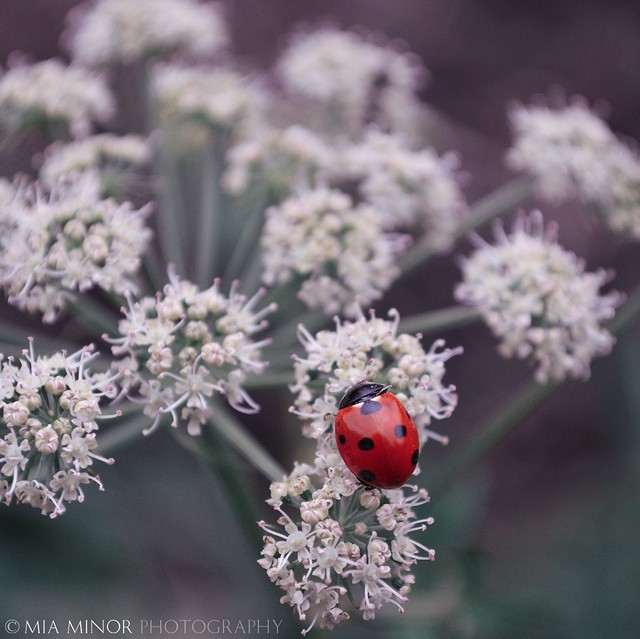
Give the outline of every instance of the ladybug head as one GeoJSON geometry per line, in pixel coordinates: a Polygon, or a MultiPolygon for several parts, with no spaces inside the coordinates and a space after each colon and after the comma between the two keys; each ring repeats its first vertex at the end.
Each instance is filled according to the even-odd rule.
{"type": "Polygon", "coordinates": [[[389,385],[384,385],[364,380],[352,386],[346,391],[339,404],[339,410],[367,400],[370,400],[388,391],[392,387],[389,385]]]}

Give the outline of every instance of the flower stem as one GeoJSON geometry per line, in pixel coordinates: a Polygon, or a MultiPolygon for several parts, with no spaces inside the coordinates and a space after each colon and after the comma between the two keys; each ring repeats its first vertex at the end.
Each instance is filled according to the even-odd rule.
{"type": "MultiPolygon", "coordinates": [[[[452,456],[442,471],[436,475],[430,485],[430,492],[437,494],[446,492],[460,475],[469,468],[515,427],[519,424],[528,413],[537,406],[559,386],[560,382],[552,382],[542,385],[530,380],[476,432],[457,453],[452,456]]],[[[613,335],[618,336],[640,318],[640,285],[629,296],[626,302],[607,326],[613,335]]]]}
{"type": "Polygon", "coordinates": [[[533,193],[535,181],[531,176],[525,175],[515,178],[481,199],[472,206],[468,215],[464,218],[454,234],[454,238],[458,240],[469,232],[476,229],[497,216],[516,206],[533,193]]]}
{"type": "Polygon", "coordinates": [[[428,333],[445,330],[462,326],[475,322],[481,317],[476,307],[454,306],[452,307],[435,310],[406,317],[401,320],[399,326],[399,332],[412,334],[419,333],[428,333]]]}
{"type": "Polygon", "coordinates": [[[150,419],[140,412],[130,417],[119,420],[117,425],[108,428],[100,431],[100,438],[99,453],[103,455],[110,454],[119,449],[125,448],[135,441],[139,440],[143,438],[143,431],[150,419]]]}
{"type": "Polygon", "coordinates": [[[111,336],[115,335],[117,331],[117,319],[112,308],[106,306],[95,301],[86,295],[78,295],[67,304],[69,310],[80,324],[99,333],[105,333],[111,336]]]}
{"type": "Polygon", "coordinates": [[[556,388],[558,384],[552,383],[542,385],[530,380],[504,405],[481,426],[475,434],[471,436],[464,446],[460,449],[446,462],[446,466],[429,482],[429,492],[434,495],[439,495],[447,491],[460,475],[469,468],[517,425],[534,408],[556,388]]]}
{"type": "Polygon", "coordinates": [[[213,428],[255,468],[271,481],[280,481],[286,473],[280,465],[270,454],[253,436],[248,433],[244,427],[230,412],[222,403],[214,401],[213,417],[210,421],[213,428]]]}
{"type": "MultiPolygon", "coordinates": [[[[452,236],[455,242],[469,232],[481,226],[495,217],[502,214],[517,205],[533,192],[534,180],[528,176],[521,176],[500,187],[488,195],[482,198],[471,207],[469,213],[462,221],[452,236]]],[[[427,242],[420,242],[399,259],[398,263],[404,276],[405,275],[439,253],[427,242]]]]}
{"type": "Polygon", "coordinates": [[[208,286],[213,278],[215,272],[219,248],[220,217],[219,176],[220,172],[216,141],[212,139],[205,145],[201,154],[202,158],[199,211],[200,216],[195,238],[196,252],[196,273],[197,283],[202,287],[208,286]]]}
{"type": "Polygon", "coordinates": [[[161,176],[156,189],[158,200],[158,217],[157,232],[165,260],[174,264],[178,273],[186,274],[186,263],[182,243],[182,230],[179,225],[179,219],[185,220],[180,191],[180,180],[175,159],[170,157],[170,153],[167,149],[160,147],[155,164],[156,175],[161,176]]]}
{"type": "Polygon", "coordinates": [[[290,369],[274,371],[268,370],[264,373],[260,375],[254,375],[247,377],[242,386],[248,390],[264,389],[283,388],[291,384],[295,381],[292,373],[290,369]]]}

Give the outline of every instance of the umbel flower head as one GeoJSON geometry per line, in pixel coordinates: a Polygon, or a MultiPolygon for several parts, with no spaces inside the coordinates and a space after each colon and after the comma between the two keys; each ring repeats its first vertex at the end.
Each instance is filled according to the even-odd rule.
{"type": "Polygon", "coordinates": [[[228,33],[217,4],[201,4],[194,0],[97,0],[89,5],[81,7],[70,14],[70,28],[67,36],[69,47],[75,60],[82,64],[93,66],[116,62],[130,64],[154,55],[165,55],[180,53],[196,57],[206,56],[217,52],[227,44],[228,33]]]}
{"type": "Polygon", "coordinates": [[[338,409],[338,401],[349,387],[365,379],[391,385],[394,393],[402,402],[418,428],[422,445],[431,437],[446,443],[447,438],[430,430],[431,421],[449,417],[458,403],[454,385],[444,385],[445,364],[450,358],[461,353],[461,348],[445,348],[444,340],[436,340],[427,352],[423,348],[419,336],[398,333],[399,313],[391,309],[388,320],[376,317],[373,313],[367,318],[360,312],[354,321],[336,321],[335,330],[321,330],[314,336],[301,324],[298,329],[299,338],[305,350],[305,355],[296,356],[294,366],[295,382],[291,389],[296,395],[292,411],[305,421],[302,433],[318,440],[330,429],[338,409]]]}
{"type": "Polygon", "coordinates": [[[420,560],[434,560],[435,552],[416,539],[414,534],[425,530],[433,522],[433,518],[418,519],[414,509],[430,501],[426,490],[406,487],[392,490],[369,489],[359,484],[343,464],[328,437],[320,441],[314,463],[297,465],[290,475],[271,485],[271,498],[269,502],[279,515],[276,525],[258,522],[265,532],[262,558],[258,563],[266,570],[270,580],[286,592],[280,600],[293,608],[301,620],[308,623],[305,634],[315,625],[328,630],[348,619],[353,608],[366,619],[374,619],[377,611],[386,604],[392,604],[402,611],[415,579],[410,570],[420,560]]]}
{"type": "Polygon", "coordinates": [[[353,31],[342,31],[329,27],[306,33],[302,32],[295,37],[279,61],[278,70],[285,88],[290,94],[300,96],[326,108],[333,114],[333,119],[343,117],[345,125],[354,132],[358,131],[369,121],[375,121],[388,130],[402,129],[415,118],[416,101],[415,92],[426,71],[415,57],[390,46],[377,44],[378,38],[353,31]]]}
{"type": "Polygon", "coordinates": [[[337,399],[347,387],[365,379],[375,379],[393,385],[394,394],[402,401],[420,429],[422,446],[434,434],[425,427],[431,419],[449,417],[457,401],[453,387],[443,388],[444,362],[460,350],[442,349],[443,342],[437,341],[429,352],[424,352],[417,337],[397,333],[398,313],[392,312],[390,321],[362,315],[353,322],[337,323],[335,331],[321,331],[314,337],[301,326],[299,332],[301,341],[307,353],[295,361],[296,383],[291,389],[298,394],[293,411],[305,420],[304,433],[317,439],[317,449],[313,464],[296,464],[291,474],[272,484],[269,503],[278,513],[277,526],[259,522],[265,533],[261,564],[273,582],[286,592],[281,601],[290,605],[308,625],[303,634],[316,624],[323,628],[331,628],[349,618],[353,606],[366,619],[374,618],[378,610],[388,603],[402,610],[415,579],[410,570],[420,560],[434,560],[435,552],[416,539],[415,533],[423,531],[433,522],[432,518],[418,519],[414,508],[430,501],[427,492],[410,486],[389,490],[363,486],[345,464],[338,452],[331,427],[337,411],[337,399]]]}
{"type": "Polygon", "coordinates": [[[103,79],[93,71],[74,66],[66,66],[58,59],[51,59],[30,64],[20,60],[0,77],[0,127],[12,131],[31,125],[38,124],[67,127],[74,137],[87,136],[91,131],[93,122],[105,123],[113,114],[115,107],[113,98],[103,79]]]}
{"type": "Polygon", "coordinates": [[[138,270],[141,256],[150,239],[151,232],[146,226],[146,218],[150,211],[149,205],[137,210],[129,203],[119,203],[112,199],[101,199],[100,177],[92,172],[84,172],[59,181],[47,196],[35,185],[19,186],[12,202],[0,207],[0,284],[5,288],[10,303],[30,312],[40,311],[45,322],[54,321],[68,299],[95,286],[120,294],[135,287],[131,278],[138,270]]]}
{"type": "Polygon", "coordinates": [[[266,285],[282,284],[296,277],[304,278],[298,296],[309,308],[320,308],[327,313],[343,312],[349,315],[356,313],[357,303],[366,304],[378,299],[400,273],[394,259],[407,244],[407,237],[384,232],[380,212],[369,204],[353,205],[351,198],[341,191],[319,188],[289,198],[279,205],[268,209],[262,241],[264,270],[263,280],[266,285]]]}
{"type": "Polygon", "coordinates": [[[54,188],[57,183],[72,174],[93,170],[98,171],[101,179],[103,193],[114,190],[118,192],[123,189],[115,188],[122,182],[127,182],[126,174],[148,163],[151,158],[151,148],[148,140],[133,134],[121,136],[103,133],[65,144],[55,143],[45,149],[43,161],[39,171],[40,178],[46,187],[54,188]]]}
{"type": "Polygon", "coordinates": [[[512,108],[510,116],[515,141],[507,156],[507,164],[515,170],[526,171],[536,178],[539,191],[542,196],[557,201],[576,196],[612,230],[627,237],[640,238],[640,160],[636,152],[615,136],[606,123],[588,105],[585,99],[575,97],[571,103],[560,108],[551,108],[545,104],[517,105],[512,108]]]}
{"type": "Polygon", "coordinates": [[[198,435],[210,414],[209,399],[215,395],[222,395],[234,409],[246,413],[256,413],[259,407],[243,387],[247,373],[262,373],[268,365],[261,358],[261,350],[270,340],[253,341],[252,336],[266,327],[265,317],[275,309],[274,305],[256,309],[265,291],[260,291],[248,299],[237,291],[237,282],[232,285],[229,295],[222,293],[218,279],[205,291],[187,280],[181,280],[170,267],[169,280],[162,293],[136,301],[130,298],[119,326],[120,337],[111,339],[113,355],[121,358],[115,364],[123,376],[123,389],[134,400],[144,404],[143,412],[153,420],[147,434],[158,428],[163,414],[171,414],[171,426],[185,424],[190,435],[198,435]]]}
{"type": "Polygon", "coordinates": [[[93,468],[94,460],[112,464],[114,459],[105,459],[96,452],[98,421],[106,418],[100,406],[102,399],[116,395],[115,377],[89,372],[88,363],[96,357],[92,346],[88,346],[70,355],[62,351],[50,356],[36,356],[30,339],[30,346],[19,359],[0,357],[0,407],[2,411],[0,422],[0,501],[8,505],[14,500],[27,504],[54,518],[65,512],[64,502],[84,501],[83,485],[93,482],[103,491],[103,487],[93,468]]]}
{"type": "Polygon", "coordinates": [[[476,306],[492,331],[500,340],[500,351],[503,356],[530,359],[535,366],[535,379],[542,383],[552,380],[560,381],[567,377],[584,378],[589,376],[592,357],[609,353],[615,339],[601,324],[613,317],[616,306],[622,302],[621,294],[614,292],[602,295],[599,290],[611,277],[606,271],[586,272],[582,261],[558,245],[555,226],[550,225],[545,229],[542,213],[535,211],[530,214],[517,216],[509,234],[498,224],[495,228],[496,243],[492,245],[476,237],[477,250],[462,262],[463,281],[456,288],[455,295],[462,303],[476,306]]]}
{"type": "Polygon", "coordinates": [[[240,126],[249,126],[252,121],[258,119],[262,107],[263,95],[252,79],[232,70],[219,67],[212,68],[179,66],[174,64],[164,64],[154,67],[152,78],[152,91],[160,115],[166,120],[188,120],[208,126],[229,129],[240,126]]]}
{"type": "Polygon", "coordinates": [[[238,143],[229,150],[227,157],[228,164],[223,179],[223,187],[231,193],[238,193],[246,189],[253,180],[260,180],[277,194],[281,193],[290,194],[303,192],[315,184],[316,175],[331,165],[335,160],[335,155],[327,143],[313,131],[301,125],[293,125],[281,130],[265,128],[249,138],[238,143]]]}
{"type": "Polygon", "coordinates": [[[452,154],[440,157],[430,149],[413,150],[406,145],[401,136],[374,131],[369,131],[363,141],[347,147],[341,155],[334,170],[358,181],[359,190],[366,200],[385,213],[382,222],[386,229],[416,229],[423,241],[438,250],[446,250],[451,246],[453,233],[466,209],[466,205],[458,185],[455,172],[459,160],[452,154]]]}

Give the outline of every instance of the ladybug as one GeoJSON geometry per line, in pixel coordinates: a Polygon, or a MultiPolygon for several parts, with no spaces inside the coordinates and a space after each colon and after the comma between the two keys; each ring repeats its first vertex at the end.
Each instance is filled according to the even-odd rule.
{"type": "Polygon", "coordinates": [[[398,398],[389,391],[391,386],[366,381],[362,381],[349,388],[340,401],[334,428],[337,446],[342,458],[347,466],[365,486],[387,489],[397,488],[403,485],[415,470],[419,456],[419,439],[416,425],[398,398]]]}

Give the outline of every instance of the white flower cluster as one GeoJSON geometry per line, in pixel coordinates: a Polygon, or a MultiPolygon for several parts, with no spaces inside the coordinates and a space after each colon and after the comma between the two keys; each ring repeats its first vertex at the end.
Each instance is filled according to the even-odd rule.
{"type": "Polygon", "coordinates": [[[74,137],[87,136],[91,131],[93,122],[105,122],[113,115],[115,107],[113,98],[103,79],[94,72],[79,67],[67,66],[57,59],[51,59],[31,64],[20,62],[5,72],[0,79],[0,125],[13,130],[32,123],[62,124],[67,126],[74,137]]]}
{"type": "Polygon", "coordinates": [[[227,158],[228,164],[223,180],[223,185],[230,193],[239,193],[248,187],[252,177],[259,175],[276,193],[294,193],[304,191],[314,184],[316,174],[329,167],[334,159],[335,154],[326,142],[311,130],[300,125],[292,125],[282,130],[270,129],[241,142],[231,148],[227,158]]]}
{"type": "Polygon", "coordinates": [[[189,281],[179,279],[171,269],[168,283],[161,294],[136,301],[130,300],[119,326],[120,337],[111,339],[113,355],[122,358],[114,364],[123,375],[124,391],[134,400],[136,392],[144,406],[143,413],[154,420],[145,435],[159,427],[163,414],[171,414],[171,426],[186,424],[189,434],[198,436],[210,413],[208,399],[215,394],[221,394],[235,410],[246,413],[256,413],[259,407],[243,387],[247,373],[262,373],[267,365],[261,358],[261,350],[270,340],[253,341],[252,336],[266,327],[265,316],[275,310],[274,304],[255,310],[265,292],[261,291],[249,299],[238,293],[234,283],[228,296],[221,292],[219,280],[204,291],[189,281]]]}
{"type": "Polygon", "coordinates": [[[87,366],[96,355],[90,345],[71,355],[61,352],[48,356],[35,356],[32,341],[19,360],[0,357],[0,407],[2,411],[0,428],[0,501],[8,504],[15,500],[39,509],[41,513],[54,518],[65,512],[64,502],[84,501],[82,486],[94,481],[102,491],[103,486],[93,469],[94,460],[112,464],[114,459],[106,459],[96,453],[98,421],[105,418],[100,407],[101,399],[115,396],[115,379],[102,374],[91,374],[87,366]]]}
{"type": "Polygon", "coordinates": [[[346,149],[336,164],[337,171],[359,181],[359,189],[364,198],[384,213],[382,221],[386,228],[416,228],[422,232],[424,240],[437,249],[445,250],[451,247],[453,232],[459,223],[466,206],[456,180],[455,171],[458,165],[458,158],[451,154],[440,157],[431,149],[412,150],[403,142],[400,136],[370,130],[362,142],[354,144],[346,149]]]}
{"type": "Polygon", "coordinates": [[[253,119],[258,118],[262,107],[263,97],[261,92],[251,79],[232,70],[219,67],[209,68],[186,67],[170,64],[156,66],[153,71],[152,80],[152,91],[162,117],[169,119],[189,119],[193,121],[200,121],[208,126],[230,128],[243,124],[248,125],[253,119]]]}
{"type": "Polygon", "coordinates": [[[377,611],[386,604],[393,604],[402,612],[415,579],[410,569],[420,560],[434,560],[435,552],[413,538],[412,534],[423,531],[433,522],[433,518],[417,519],[414,508],[429,502],[428,494],[422,489],[413,493],[408,489],[383,490],[366,488],[356,482],[328,438],[324,438],[319,444],[314,464],[298,464],[290,475],[271,485],[271,498],[269,502],[279,514],[277,525],[258,522],[265,532],[262,556],[258,563],[266,570],[270,579],[286,593],[280,601],[291,606],[308,625],[302,634],[306,634],[313,626],[330,629],[350,618],[349,610],[354,606],[366,620],[375,618],[377,611]],[[294,516],[289,515],[286,510],[294,511],[294,516]]]}
{"type": "Polygon", "coordinates": [[[135,287],[130,277],[139,269],[140,258],[150,239],[151,232],[145,224],[150,208],[146,207],[136,210],[128,203],[119,203],[111,199],[100,199],[100,180],[94,173],[81,173],[57,184],[48,197],[34,185],[20,187],[13,201],[0,209],[0,283],[7,291],[9,302],[29,312],[42,312],[45,323],[54,321],[68,299],[95,286],[120,294],[135,287]]]}
{"type": "Polygon", "coordinates": [[[349,386],[366,379],[392,384],[394,394],[401,400],[418,427],[422,445],[431,437],[447,441],[426,428],[431,420],[449,417],[458,401],[454,388],[442,386],[446,360],[459,353],[461,349],[443,349],[443,341],[436,341],[428,353],[423,350],[417,337],[397,333],[399,315],[392,310],[389,321],[362,315],[353,322],[337,322],[335,330],[320,331],[314,338],[304,327],[299,326],[299,336],[307,355],[296,359],[293,392],[297,394],[292,411],[305,420],[303,433],[318,440],[314,464],[296,464],[292,473],[271,485],[271,499],[267,502],[279,513],[278,526],[259,522],[266,533],[260,563],[272,581],[286,592],[281,601],[293,607],[301,619],[311,621],[305,632],[315,625],[329,629],[349,618],[350,601],[365,619],[372,619],[383,605],[390,603],[402,610],[415,579],[410,570],[418,560],[433,560],[435,552],[410,536],[434,522],[431,518],[417,519],[413,508],[429,501],[426,491],[410,487],[388,490],[364,487],[347,467],[338,452],[331,427],[336,416],[338,399],[349,386]]]}
{"type": "Polygon", "coordinates": [[[528,172],[537,178],[540,195],[555,200],[577,197],[592,207],[612,230],[640,239],[640,159],[630,148],[616,137],[605,122],[591,111],[584,100],[576,98],[570,105],[555,110],[543,105],[515,106],[510,114],[515,140],[507,155],[507,163],[514,169],[528,172]]]}
{"type": "Polygon", "coordinates": [[[344,312],[348,315],[354,315],[358,304],[368,304],[379,297],[392,283],[399,273],[394,257],[407,245],[407,237],[388,233],[383,230],[379,212],[368,204],[354,206],[350,197],[341,191],[318,188],[289,198],[278,206],[270,207],[266,212],[266,222],[262,238],[264,271],[263,280],[266,285],[282,284],[296,276],[304,278],[297,296],[310,308],[320,308],[327,313],[344,312]]]}
{"type": "Polygon", "coordinates": [[[444,348],[444,340],[436,340],[427,352],[423,349],[418,335],[398,334],[399,314],[393,309],[389,314],[390,320],[379,319],[373,314],[368,318],[361,313],[354,321],[336,321],[335,330],[322,330],[314,336],[301,325],[298,330],[299,338],[306,352],[305,356],[296,356],[294,366],[295,382],[291,389],[297,396],[291,411],[304,420],[303,434],[318,440],[330,429],[338,409],[338,401],[347,389],[358,382],[369,380],[392,385],[394,393],[401,401],[417,425],[422,446],[430,437],[446,443],[448,439],[428,429],[432,420],[449,418],[458,403],[454,385],[443,385],[446,361],[462,352],[461,348],[444,348]]]}
{"type": "Polygon", "coordinates": [[[342,31],[331,28],[324,28],[308,33],[300,33],[283,54],[279,62],[278,70],[287,91],[327,106],[334,119],[344,117],[348,128],[358,130],[368,122],[375,121],[392,130],[403,127],[415,117],[415,91],[425,71],[413,56],[376,43],[374,36],[365,36],[353,31],[342,31]]]}
{"type": "Polygon", "coordinates": [[[44,160],[39,171],[40,178],[47,187],[52,188],[61,179],[71,174],[92,169],[108,172],[124,171],[133,167],[139,167],[148,163],[151,158],[151,150],[148,141],[140,136],[132,134],[121,136],[106,133],[95,135],[79,140],[64,144],[56,143],[45,149],[44,160]]]}
{"type": "Polygon", "coordinates": [[[75,60],[85,65],[98,65],[114,62],[129,64],[150,56],[177,53],[200,57],[215,53],[227,44],[228,38],[226,25],[216,4],[201,4],[193,0],[98,0],[87,8],[82,7],[71,15],[71,27],[68,35],[70,49],[75,60]]]}
{"type": "Polygon", "coordinates": [[[614,341],[613,337],[601,324],[612,318],[623,297],[617,291],[603,295],[598,291],[611,277],[605,270],[585,272],[583,261],[557,244],[555,226],[545,230],[542,214],[535,210],[530,215],[517,217],[509,234],[500,226],[496,226],[494,246],[477,238],[478,246],[474,254],[462,262],[463,281],[456,288],[455,295],[462,303],[476,306],[493,333],[501,340],[500,353],[506,357],[529,358],[536,366],[535,377],[540,383],[567,378],[585,378],[589,376],[592,357],[609,353],[614,341]]]}

